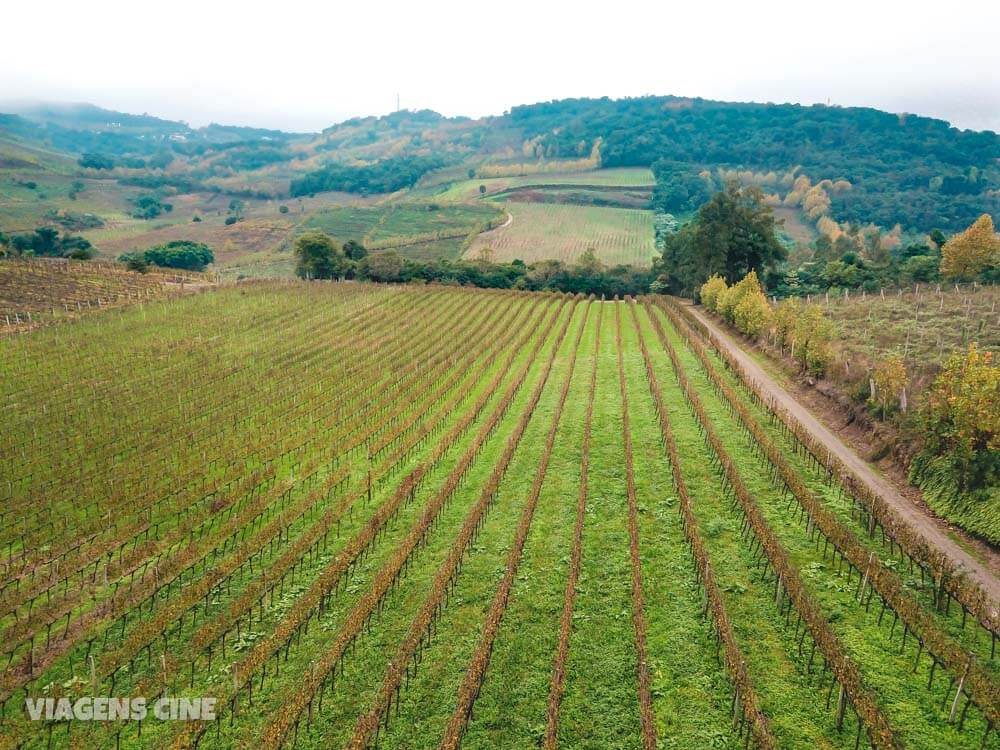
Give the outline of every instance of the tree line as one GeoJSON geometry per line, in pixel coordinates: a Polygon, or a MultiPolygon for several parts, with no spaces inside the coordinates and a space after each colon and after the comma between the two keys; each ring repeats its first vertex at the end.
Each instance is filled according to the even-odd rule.
{"type": "Polygon", "coordinates": [[[608,266],[599,261],[593,249],[587,251],[573,263],[549,260],[528,264],[518,260],[507,263],[495,263],[484,260],[454,260],[442,259],[424,262],[405,257],[394,251],[371,253],[354,240],[343,244],[322,232],[310,232],[299,236],[295,241],[296,273],[305,279],[353,279],[384,283],[437,283],[485,288],[516,289],[530,291],[550,291],[602,295],[607,297],[647,293],[654,278],[654,271],[625,265],[608,266]]]}

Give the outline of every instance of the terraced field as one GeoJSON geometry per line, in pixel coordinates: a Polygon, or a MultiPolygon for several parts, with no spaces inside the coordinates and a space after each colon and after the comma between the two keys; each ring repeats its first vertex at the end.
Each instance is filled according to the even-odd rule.
{"type": "Polygon", "coordinates": [[[563,295],[343,283],[260,282],[149,304],[0,340],[0,510],[1,748],[644,748],[1000,748],[994,607],[872,497],[851,495],[851,477],[766,405],[713,348],[682,309],[663,298],[607,302],[563,295]],[[24,714],[25,697],[163,695],[218,698],[215,721],[33,722],[24,714]]]}
{"type": "Polygon", "coordinates": [[[437,200],[470,200],[480,197],[480,186],[485,186],[487,196],[517,188],[532,187],[559,187],[574,186],[579,187],[651,189],[655,184],[655,179],[650,169],[626,167],[574,172],[542,173],[508,177],[498,177],[476,178],[455,182],[433,196],[437,200]]]}
{"type": "Polygon", "coordinates": [[[518,203],[506,207],[514,219],[507,224],[478,236],[466,252],[465,257],[477,258],[484,248],[490,248],[494,262],[508,262],[519,259],[527,263],[550,259],[573,262],[590,247],[601,261],[609,265],[626,264],[649,267],[655,253],[652,212],[644,210],[556,204],[518,203]]]}

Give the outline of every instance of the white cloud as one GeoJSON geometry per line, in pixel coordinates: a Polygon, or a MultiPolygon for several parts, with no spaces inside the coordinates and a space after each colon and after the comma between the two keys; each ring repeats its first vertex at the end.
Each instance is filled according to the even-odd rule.
{"type": "Polygon", "coordinates": [[[453,1],[325,5],[297,0],[264,4],[177,0],[148,7],[118,0],[96,3],[8,3],[3,12],[5,39],[0,48],[0,99],[29,98],[88,101],[108,107],[187,120],[197,125],[211,121],[316,130],[348,116],[391,112],[398,92],[405,108],[432,108],[450,115],[497,114],[515,104],[572,96],[617,96],[670,93],[731,100],[826,102],[942,116],[959,126],[1000,129],[1000,47],[992,37],[1000,23],[1000,3],[956,2],[920,6],[912,2],[768,3],[671,3],[628,0],[591,6],[575,3],[453,1]]]}

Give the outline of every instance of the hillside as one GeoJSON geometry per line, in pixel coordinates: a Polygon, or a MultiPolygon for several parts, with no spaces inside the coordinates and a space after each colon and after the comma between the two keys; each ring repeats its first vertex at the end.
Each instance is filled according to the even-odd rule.
{"type": "Polygon", "coordinates": [[[480,119],[446,118],[431,111],[405,111],[382,117],[355,118],[310,135],[213,125],[199,129],[147,116],[134,116],[82,105],[15,107],[23,114],[0,120],[0,141],[15,136],[77,156],[85,152],[105,153],[120,172],[134,179],[136,169],[180,190],[192,182],[228,193],[277,197],[331,190],[390,192],[417,184],[427,173],[442,172],[444,183],[466,176],[489,177],[622,166],[653,167],[661,184],[656,200],[664,209],[677,212],[688,193],[699,193],[698,174],[723,169],[759,175],[762,182],[779,186],[785,174],[804,175],[813,181],[847,181],[851,188],[830,194],[829,214],[838,222],[872,223],[889,228],[899,223],[905,231],[959,230],[983,212],[996,212],[1000,203],[1000,136],[990,132],[960,131],[939,120],[859,108],[721,102],[673,97],[645,97],[633,99],[567,100],[515,107],[504,115],[480,119]]]}

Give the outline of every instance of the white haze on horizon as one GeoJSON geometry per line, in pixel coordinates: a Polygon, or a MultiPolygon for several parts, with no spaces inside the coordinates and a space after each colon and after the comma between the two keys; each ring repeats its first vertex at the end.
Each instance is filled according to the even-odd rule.
{"type": "Polygon", "coordinates": [[[349,117],[392,112],[398,92],[402,107],[475,117],[501,113],[515,105],[568,97],[672,94],[724,100],[818,103],[859,106],[938,117],[962,128],[1000,130],[1000,4],[962,0],[946,4],[847,1],[824,6],[790,2],[675,5],[624,0],[597,10],[578,3],[483,2],[353,3],[331,8],[297,0],[276,4],[174,1],[147,12],[122,0],[91,3],[39,1],[9,3],[2,13],[6,32],[0,51],[0,100],[84,101],[112,109],[186,121],[197,127],[212,122],[314,132],[349,117]]]}

